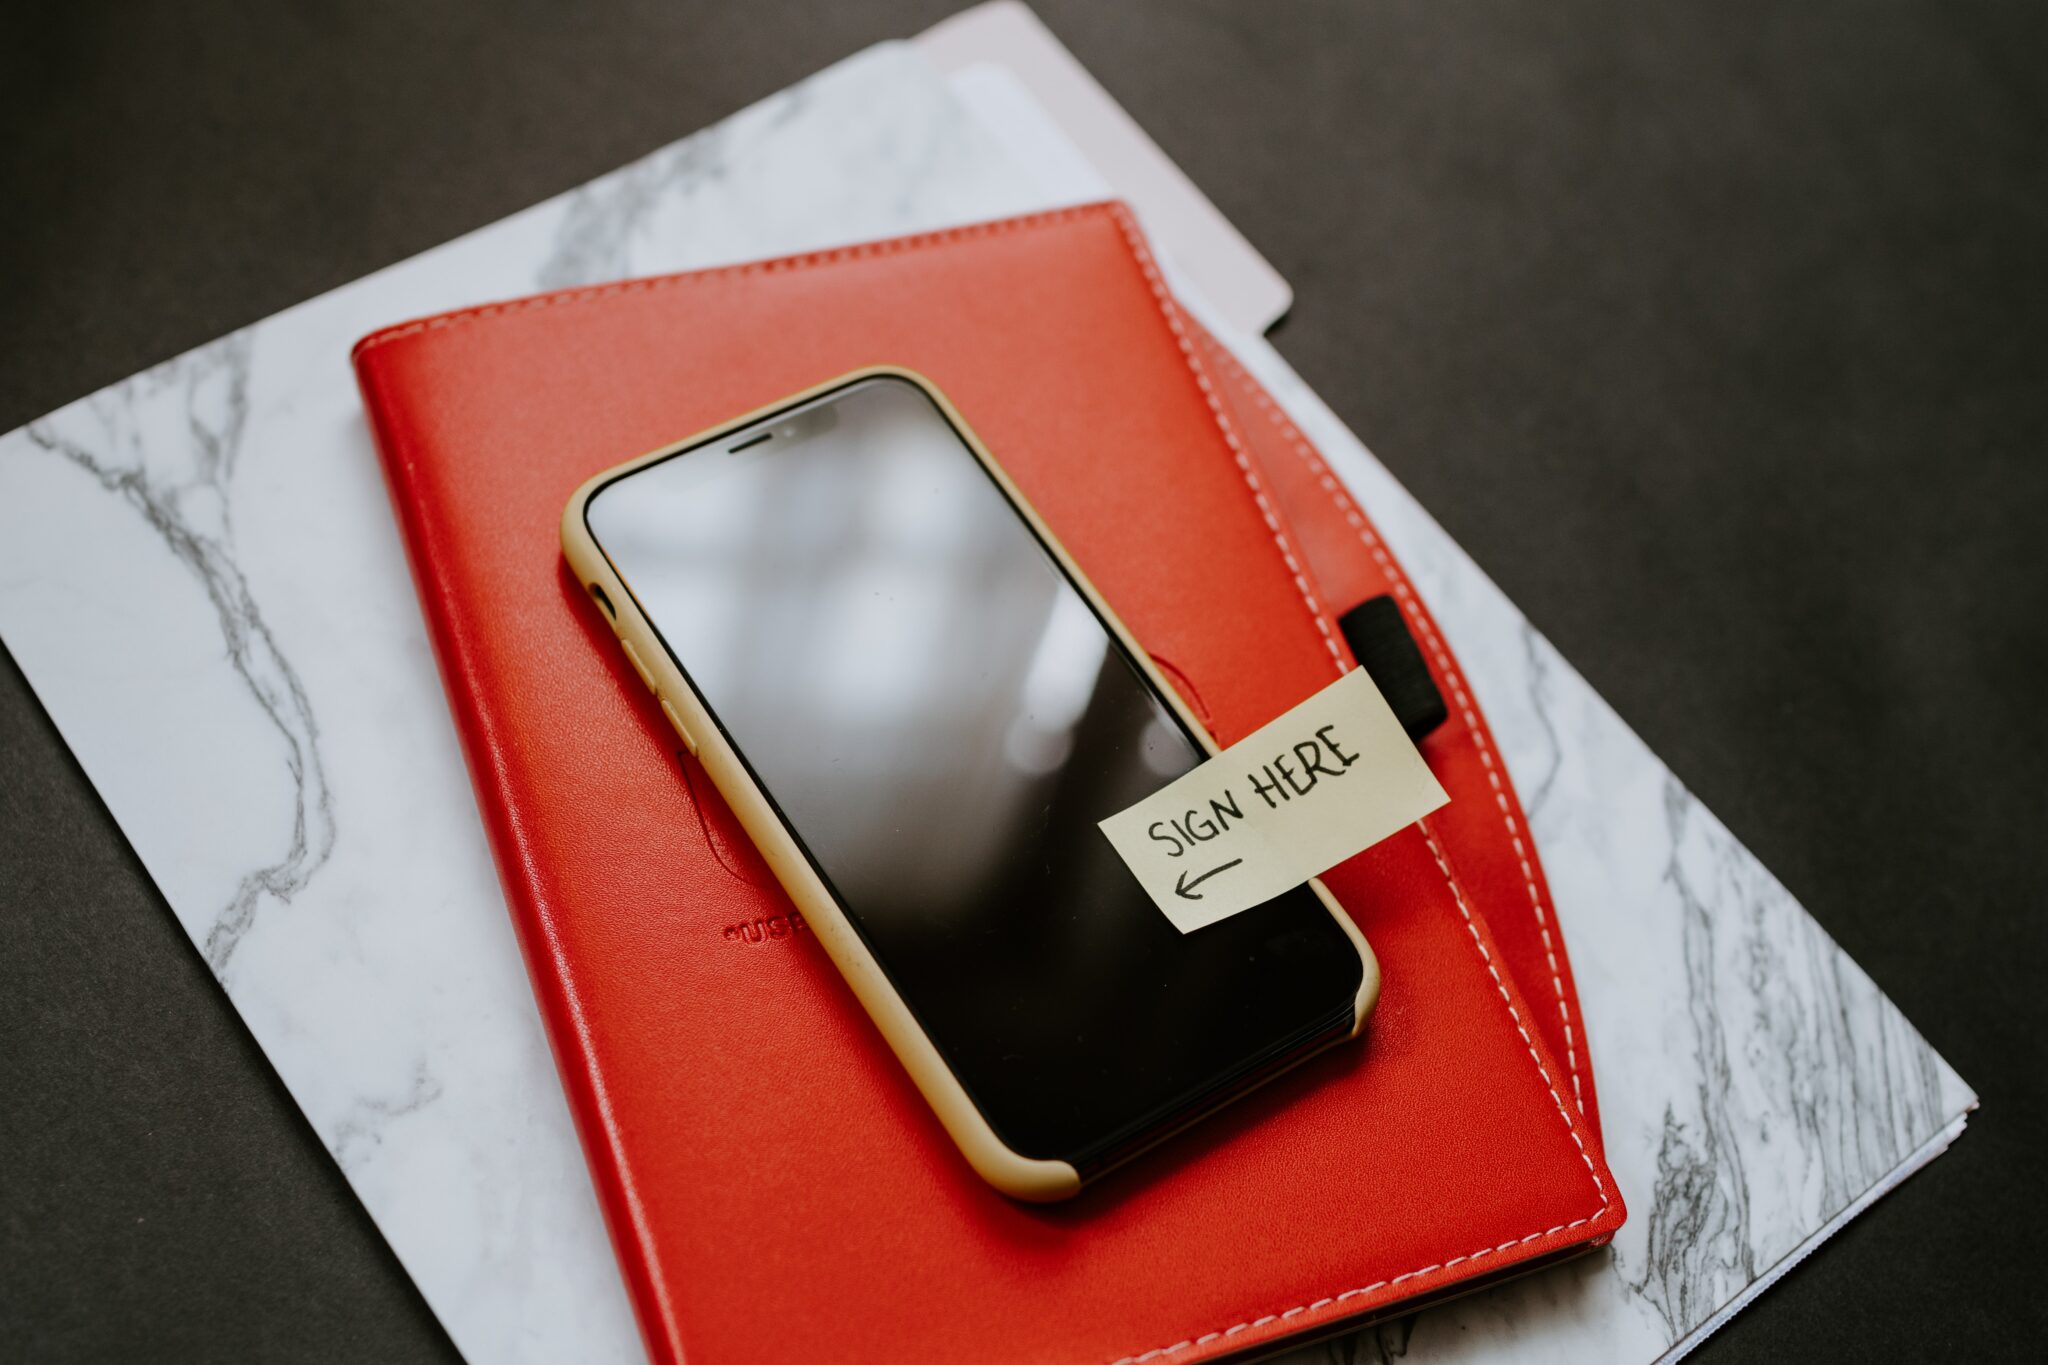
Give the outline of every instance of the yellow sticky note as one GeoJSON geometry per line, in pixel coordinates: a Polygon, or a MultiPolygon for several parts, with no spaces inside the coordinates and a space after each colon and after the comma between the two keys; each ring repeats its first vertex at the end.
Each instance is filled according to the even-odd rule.
{"type": "Polygon", "coordinates": [[[1190,932],[1270,900],[1396,832],[1446,803],[1449,799],[1367,673],[1355,668],[1289,711],[1144,800],[1101,822],[1100,827],[1153,900],[1179,930],[1190,932]]]}

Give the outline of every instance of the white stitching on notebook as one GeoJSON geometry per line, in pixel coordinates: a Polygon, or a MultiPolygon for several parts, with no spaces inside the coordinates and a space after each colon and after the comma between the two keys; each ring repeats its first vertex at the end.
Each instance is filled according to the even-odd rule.
{"type": "MultiPolygon", "coordinates": [[[[403,337],[498,315],[595,300],[677,284],[803,268],[1063,222],[1107,212],[1118,224],[1234,457],[1340,675],[1348,669],[1328,623],[1268,501],[1249,458],[1214,391],[1135,223],[1121,203],[1090,205],[763,262],[607,284],[455,311],[400,325],[364,338],[353,348],[356,355],[403,337]]],[[[1425,822],[1419,822],[1473,939],[1587,1167],[1601,1201],[1600,1210],[1581,1218],[1276,1313],[1268,1314],[1116,1361],[1112,1365],[1137,1365],[1320,1309],[1585,1225],[1606,1212],[1611,1202],[1556,1088],[1508,996],[1456,882],[1425,822]]]]}
{"type": "MultiPolygon", "coordinates": [[[[1560,1092],[1537,1050],[1484,942],[1463,893],[1426,819],[1417,822],[1458,908],[1467,929],[1586,1168],[1600,1200],[1600,1209],[1579,1219],[1303,1305],[1251,1319],[1222,1330],[1115,1360],[1111,1365],[1137,1365],[1294,1316],[1506,1250],[1589,1223],[1607,1211],[1612,1202],[1560,1092]]],[[[1259,484],[1248,457],[1216,395],[1130,213],[1119,203],[1109,209],[1121,229],[1188,364],[1260,507],[1303,596],[1317,622],[1339,674],[1348,669],[1259,484]]],[[[1366,542],[1397,584],[1406,589],[1383,549],[1370,537],[1366,542]]],[[[1462,688],[1457,689],[1460,702],[1471,716],[1462,688]]],[[[1448,663],[1432,631],[1441,664],[1448,663]]]]}
{"type": "Polygon", "coordinates": [[[1334,1304],[1523,1245],[1551,1235],[1584,1226],[1606,1212],[1612,1203],[1558,1088],[1541,1059],[1482,937],[1465,897],[1426,821],[1418,821],[1434,860],[1445,877],[1465,925],[1530,1056],[1548,1090],[1600,1198],[1600,1209],[1580,1218],[1382,1280],[1274,1314],[1267,1314],[1224,1330],[1115,1360],[1111,1365],[1139,1365],[1215,1339],[1219,1335],[1228,1336],[1334,1304]]]}
{"type": "Polygon", "coordinates": [[[1423,633],[1452,690],[1468,732],[1480,756],[1523,875],[1526,890],[1539,927],[1567,1046],[1567,1062],[1576,1106],[1583,1115],[1585,1110],[1574,1031],[1546,908],[1520,830],[1512,812],[1490,747],[1456,666],[1398,566],[1330,470],[1285,413],[1251,379],[1237,359],[1212,339],[1212,347],[1234,375],[1241,390],[1260,408],[1312,472],[1387,575],[1404,610],[1423,633]]]}
{"type": "Polygon", "coordinates": [[[1599,1215],[1594,1214],[1452,1258],[1315,1301],[1277,1314],[1266,1314],[1217,1331],[1213,1331],[1166,1346],[1119,1358],[1110,1365],[1138,1365],[1305,1313],[1312,1312],[1422,1276],[1516,1248],[1539,1239],[1582,1226],[1599,1215]]]}
{"type": "Polygon", "coordinates": [[[1106,211],[1109,205],[1097,204],[1070,207],[1029,215],[761,261],[647,277],[558,291],[527,298],[458,309],[372,333],[357,342],[352,353],[357,355],[409,335],[443,329],[494,316],[514,314],[716,279],[791,271],[856,259],[888,255],[932,245],[969,240],[1025,229],[1051,225],[1106,211]]]}
{"type": "Polygon", "coordinates": [[[1214,419],[1220,430],[1322,638],[1323,643],[1341,674],[1345,665],[1329,623],[1269,501],[1246,450],[1197,355],[1193,343],[1172,302],[1161,275],[1130,213],[1120,204],[1114,204],[1110,210],[1142,272],[1214,419]]]}

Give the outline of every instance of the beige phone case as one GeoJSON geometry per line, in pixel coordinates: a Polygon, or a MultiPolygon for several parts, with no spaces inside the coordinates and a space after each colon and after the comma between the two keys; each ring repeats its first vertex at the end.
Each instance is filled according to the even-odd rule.
{"type": "MultiPolygon", "coordinates": [[[[946,397],[924,376],[899,367],[877,366],[856,370],[598,474],[575,491],[564,512],[561,535],[565,557],[603,610],[635,670],[656,696],[685,745],[698,759],[917,1086],[977,1173],[998,1189],[1019,1200],[1054,1201],[1074,1195],[1083,1181],[1073,1164],[1019,1154],[999,1138],[918,1023],[800,847],[644,616],[639,603],[593,538],[586,519],[586,503],[599,488],[626,474],[755,423],[861,379],[888,376],[914,383],[929,396],[1008,499],[1144,672],[1152,686],[1212,756],[1220,748],[946,397]]],[[[1380,984],[1377,962],[1363,935],[1318,879],[1308,883],[1355,947],[1363,966],[1350,1037],[1356,1037],[1376,1001],[1380,984]]],[[[1215,1110],[1209,1109],[1149,1137],[1148,1147],[1215,1110]]]]}

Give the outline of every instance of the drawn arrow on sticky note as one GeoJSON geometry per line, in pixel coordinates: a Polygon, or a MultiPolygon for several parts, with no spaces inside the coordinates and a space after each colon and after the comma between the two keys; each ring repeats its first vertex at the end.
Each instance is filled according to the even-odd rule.
{"type": "Polygon", "coordinates": [[[1192,888],[1242,863],[1243,858],[1234,859],[1191,879],[1182,871],[1176,881],[1175,891],[1178,895],[1189,900],[1200,900],[1204,897],[1194,892],[1192,888]]]}
{"type": "Polygon", "coordinates": [[[1443,805],[1448,797],[1367,672],[1354,668],[1236,743],[1127,808],[1098,824],[1151,901],[1185,934],[1273,900],[1443,805]],[[1197,871],[1212,858],[1228,860],[1197,871]]]}

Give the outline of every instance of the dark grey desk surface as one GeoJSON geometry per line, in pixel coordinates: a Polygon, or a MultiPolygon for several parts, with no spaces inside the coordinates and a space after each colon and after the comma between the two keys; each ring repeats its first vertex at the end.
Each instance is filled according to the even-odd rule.
{"type": "MultiPolygon", "coordinates": [[[[1706,1346],[1702,1359],[2008,1356],[2048,1340],[2038,1215],[2048,1206],[2042,825],[2048,474],[2048,84],[2039,4],[1587,0],[1245,4],[1041,2],[1046,19],[1298,289],[1278,346],[1619,710],[1795,892],[1985,1097],[1959,1146],[1855,1223],[1706,1346]]],[[[931,3],[553,6],[361,0],[316,14],[260,3],[10,12],[0,44],[0,430],[226,331],[543,198],[712,121],[874,40],[913,33],[955,6],[931,3]]],[[[447,1361],[454,1353],[184,938],[9,661],[0,686],[0,1357],[447,1361]]]]}

